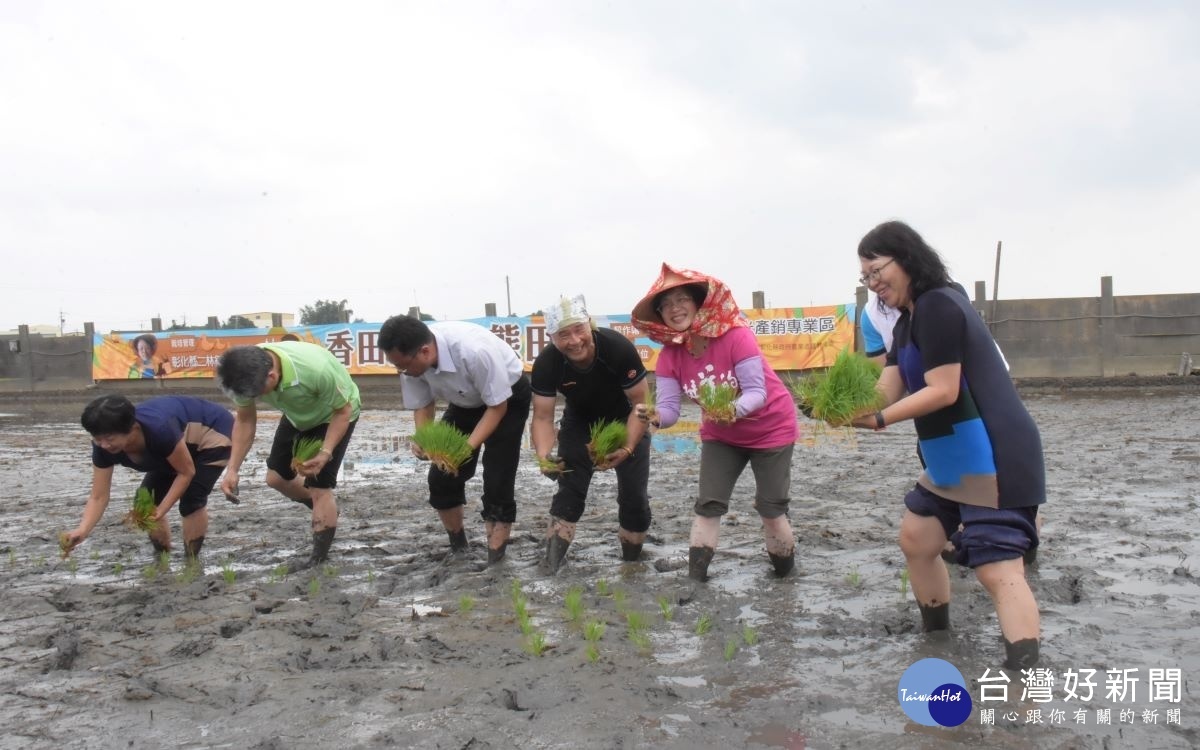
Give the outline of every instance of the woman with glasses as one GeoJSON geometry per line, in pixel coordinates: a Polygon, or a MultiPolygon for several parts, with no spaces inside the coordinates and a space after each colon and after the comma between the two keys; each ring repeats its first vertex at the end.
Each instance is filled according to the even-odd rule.
{"type": "Polygon", "coordinates": [[[994,601],[1006,647],[1006,668],[1030,668],[1038,661],[1040,626],[1037,604],[1025,578],[1023,556],[1038,545],[1037,507],[1045,502],[1045,475],[1039,431],[1019,398],[1003,359],[987,328],[964,295],[953,289],[943,259],[910,227],[896,220],[878,225],[861,240],[858,251],[864,282],[884,305],[901,310],[884,370],[877,385],[886,406],[873,414],[855,419],[854,426],[878,430],[900,421],[914,419],[924,470],[905,499],[906,510],[901,523],[900,541],[926,632],[949,628],[950,581],[941,551],[952,536],[958,563],[971,567],[994,601]]]}
{"type": "Polygon", "coordinates": [[[649,413],[645,403],[637,406],[639,417],[668,428],[679,419],[681,394],[697,401],[702,385],[727,383],[736,388],[737,396],[732,421],[703,421],[700,432],[702,442],[699,488],[689,542],[689,578],[705,582],[718,538],[721,516],[727,512],[736,481],[749,462],[756,479],[755,507],[762,520],[767,552],[777,576],[786,576],[794,566],[794,537],[788,518],[793,447],[798,435],[796,408],[790,393],[764,359],[760,347],[727,287],[717,278],[684,269],[675,269],[664,263],[659,278],[632,311],[633,323],[647,336],[664,345],[656,364],[656,416],[649,413]]]}

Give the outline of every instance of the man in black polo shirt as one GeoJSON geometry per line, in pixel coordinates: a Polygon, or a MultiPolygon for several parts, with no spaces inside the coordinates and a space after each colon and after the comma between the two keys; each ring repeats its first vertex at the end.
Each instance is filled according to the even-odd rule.
{"type": "Polygon", "coordinates": [[[557,572],[574,536],[576,524],[582,515],[593,471],[614,468],[617,474],[619,533],[623,560],[638,560],[651,519],[647,486],[649,475],[649,440],[644,423],[638,419],[632,405],[643,402],[647,394],[646,371],[637,350],[627,338],[612,329],[594,329],[583,296],[557,299],[545,312],[546,328],[553,344],[542,351],[533,365],[531,381],[533,399],[532,441],[545,475],[557,479],[558,489],[553,498],[543,567],[552,573],[557,572]],[[594,466],[587,449],[592,424],[606,420],[624,420],[629,433],[625,445],[608,454],[599,466],[594,466]],[[557,394],[562,393],[566,403],[557,437],[560,454],[556,465],[549,458],[555,442],[554,420],[557,394]]]}

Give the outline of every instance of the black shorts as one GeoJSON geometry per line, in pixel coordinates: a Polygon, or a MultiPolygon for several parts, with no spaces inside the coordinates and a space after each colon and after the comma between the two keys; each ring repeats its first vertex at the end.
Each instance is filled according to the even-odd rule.
{"type": "MultiPolygon", "coordinates": [[[[224,465],[217,466],[201,464],[195,466],[196,473],[176,505],[182,517],[186,517],[198,510],[206,507],[208,497],[225,469],[224,465]]],[[[177,475],[174,471],[150,471],[144,476],[141,486],[151,491],[157,507],[166,496],[177,475]]]]}
{"type": "MultiPolygon", "coordinates": [[[[298,431],[286,417],[281,417],[274,438],[267,464],[268,469],[273,470],[286,480],[294,479],[298,475],[291,465],[295,441],[301,439],[314,438],[323,440],[329,424],[324,423],[305,431],[298,431]]],[[[316,477],[306,477],[304,487],[318,489],[335,489],[337,482],[337,477],[350,439],[358,420],[350,422],[343,437],[333,451],[330,459],[316,477]]]]}

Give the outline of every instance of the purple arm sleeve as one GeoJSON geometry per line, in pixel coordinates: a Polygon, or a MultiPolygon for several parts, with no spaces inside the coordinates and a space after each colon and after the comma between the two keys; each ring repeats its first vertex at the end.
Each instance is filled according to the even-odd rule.
{"type": "Polygon", "coordinates": [[[660,426],[665,428],[674,425],[678,420],[680,413],[680,400],[682,391],[679,382],[673,378],[661,376],[656,378],[656,401],[655,406],[657,410],[660,426]]]}
{"type": "Polygon", "coordinates": [[[748,358],[737,363],[734,368],[741,392],[735,403],[735,416],[740,419],[762,408],[766,402],[765,376],[763,366],[763,360],[761,356],[748,358]]]}

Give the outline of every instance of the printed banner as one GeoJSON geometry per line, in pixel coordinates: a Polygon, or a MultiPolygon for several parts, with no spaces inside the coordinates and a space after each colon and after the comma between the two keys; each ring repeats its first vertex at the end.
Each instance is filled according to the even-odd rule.
{"type": "MultiPolygon", "coordinates": [[[[323,346],[340,359],[353,375],[395,375],[395,369],[387,363],[377,345],[380,323],[349,323],[287,328],[225,329],[97,334],[93,341],[93,378],[98,381],[150,378],[212,378],[219,357],[228,348],[292,338],[323,346]]],[[[854,304],[803,308],[776,308],[744,311],[761,345],[767,362],[777,371],[801,370],[830,366],[839,351],[854,346],[854,304]]],[[[525,317],[487,317],[468,320],[492,331],[514,349],[529,371],[541,350],[551,342],[541,316],[525,317]]],[[[613,328],[635,344],[647,369],[653,372],[661,346],[646,337],[630,322],[630,315],[593,316],[595,326],[613,328]]]]}

